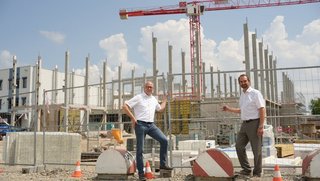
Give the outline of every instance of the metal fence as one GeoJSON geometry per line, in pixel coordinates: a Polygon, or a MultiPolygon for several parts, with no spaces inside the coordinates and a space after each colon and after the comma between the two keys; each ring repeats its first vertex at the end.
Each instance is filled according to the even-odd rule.
{"type": "MultiPolygon", "coordinates": [[[[154,80],[154,77],[135,78],[118,80],[103,84],[73,87],[67,89],[45,90],[43,94],[43,99],[39,106],[37,117],[33,122],[35,132],[30,132],[32,138],[24,141],[24,146],[34,145],[30,152],[16,151],[22,158],[34,158],[26,164],[36,164],[40,160],[41,164],[59,164],[45,157],[50,153],[58,157],[66,153],[61,144],[51,151],[46,149],[51,146],[47,142],[51,133],[59,132],[78,133],[80,137],[74,151],[80,146],[80,152],[94,152],[106,148],[113,141],[108,132],[113,128],[120,128],[130,134],[132,130],[129,118],[121,113],[121,107],[124,101],[142,91],[143,82],[147,80],[154,80]],[[43,133],[38,138],[37,133],[43,133]],[[52,152],[61,152],[56,155],[52,152]],[[35,143],[41,146],[37,147],[35,143]]],[[[167,87],[172,87],[172,93],[165,113],[156,113],[156,124],[163,130],[166,135],[174,135],[174,139],[171,143],[171,149],[178,149],[178,141],[190,139],[215,139],[217,143],[233,144],[236,138],[236,131],[240,125],[239,115],[220,111],[224,103],[237,107],[239,95],[241,91],[236,78],[244,71],[217,71],[215,72],[204,72],[203,77],[203,89],[202,96],[197,98],[190,97],[190,86],[181,87],[181,81],[189,81],[188,74],[186,80],[182,80],[182,74],[168,75],[168,82],[162,76],[156,77],[158,90],[154,93],[160,100],[167,87]],[[221,129],[232,129],[229,135],[222,135],[221,129]]],[[[320,66],[289,68],[281,68],[269,70],[261,70],[256,74],[252,70],[251,80],[252,86],[260,90],[266,99],[267,117],[266,122],[273,127],[276,143],[291,143],[298,139],[310,139],[319,140],[319,126],[320,114],[310,114],[310,101],[320,99],[320,66]],[[263,73],[265,79],[260,79],[263,73]],[[268,71],[269,77],[265,78],[268,71]],[[258,79],[253,76],[258,75],[258,79]]],[[[7,150],[3,152],[3,164],[12,156],[7,150]]],[[[151,142],[145,149],[150,150],[156,143],[151,142]]],[[[25,164],[21,162],[8,162],[12,164],[25,164]]],[[[72,144],[72,140],[64,144],[72,144]]]]}

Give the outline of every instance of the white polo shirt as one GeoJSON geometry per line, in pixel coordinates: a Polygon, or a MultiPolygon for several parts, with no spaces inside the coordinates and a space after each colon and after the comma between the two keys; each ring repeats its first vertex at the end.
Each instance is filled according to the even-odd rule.
{"type": "Polygon", "coordinates": [[[242,92],[241,94],[239,103],[241,112],[241,120],[245,120],[254,119],[260,118],[260,114],[259,109],[263,107],[265,107],[265,101],[261,93],[257,90],[250,87],[245,91],[247,92],[242,92]]]}
{"type": "Polygon", "coordinates": [[[149,96],[144,92],[135,96],[129,100],[125,102],[132,110],[133,108],[134,115],[137,120],[139,120],[147,122],[154,122],[154,117],[156,109],[157,111],[161,109],[161,107],[157,100],[153,95],[149,96]]]}

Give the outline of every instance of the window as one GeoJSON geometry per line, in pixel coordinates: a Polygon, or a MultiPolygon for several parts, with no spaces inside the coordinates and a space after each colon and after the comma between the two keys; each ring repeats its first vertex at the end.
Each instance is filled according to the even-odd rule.
{"type": "Polygon", "coordinates": [[[22,82],[23,86],[22,84],[23,88],[27,88],[27,77],[22,77],[23,84],[22,82]]]}
{"type": "Polygon", "coordinates": [[[25,104],[26,106],[26,97],[22,97],[21,99],[23,107],[25,104]]]}
{"type": "Polygon", "coordinates": [[[0,111],[2,108],[2,99],[0,99],[0,111]]]}
{"type": "Polygon", "coordinates": [[[12,105],[12,103],[11,98],[9,98],[7,99],[8,103],[8,109],[11,109],[12,105]]]}
{"type": "Polygon", "coordinates": [[[12,90],[12,79],[8,79],[9,85],[9,90],[12,90]]]}
{"type": "Polygon", "coordinates": [[[20,83],[19,79],[16,79],[16,88],[19,88],[19,83],[20,83]]]}
{"type": "Polygon", "coordinates": [[[19,98],[16,98],[15,102],[15,106],[19,106],[19,98]]]}
{"type": "Polygon", "coordinates": [[[2,86],[3,80],[0,80],[0,90],[2,90],[2,86]]]}

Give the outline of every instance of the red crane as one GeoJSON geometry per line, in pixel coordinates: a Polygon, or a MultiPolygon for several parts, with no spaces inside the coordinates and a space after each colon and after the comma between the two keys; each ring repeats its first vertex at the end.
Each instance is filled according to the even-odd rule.
{"type": "Polygon", "coordinates": [[[190,33],[190,47],[191,69],[191,73],[192,95],[200,99],[202,90],[202,68],[201,49],[200,26],[200,15],[202,15],[204,11],[232,10],[235,9],[256,8],[263,7],[270,7],[277,6],[294,5],[320,2],[320,0],[199,0],[189,2],[181,1],[178,5],[166,6],[154,8],[146,9],[137,9],[133,10],[125,9],[121,9],[119,13],[121,19],[128,19],[128,17],[141,16],[161,15],[176,14],[185,14],[189,17],[190,33]]]}

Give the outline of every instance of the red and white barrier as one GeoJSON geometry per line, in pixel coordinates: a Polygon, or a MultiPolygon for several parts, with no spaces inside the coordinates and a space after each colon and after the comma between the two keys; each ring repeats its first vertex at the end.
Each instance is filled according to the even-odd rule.
{"type": "Polygon", "coordinates": [[[233,165],[229,156],[220,150],[216,149],[210,149],[203,152],[201,153],[195,161],[192,168],[193,173],[195,177],[214,177],[227,178],[234,177],[234,172],[233,165]]]}

